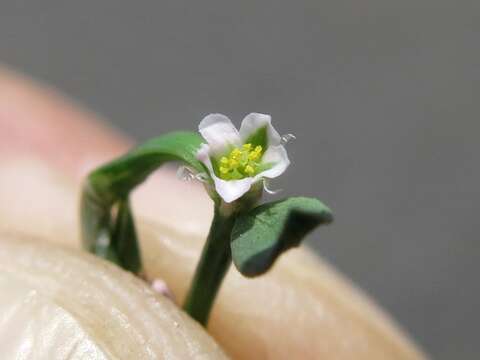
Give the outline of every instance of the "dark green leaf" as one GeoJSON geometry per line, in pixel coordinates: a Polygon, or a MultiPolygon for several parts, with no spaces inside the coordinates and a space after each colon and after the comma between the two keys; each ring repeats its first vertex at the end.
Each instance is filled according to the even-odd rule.
{"type": "Polygon", "coordinates": [[[130,192],[141,183],[154,171],[166,162],[173,161],[181,162],[198,172],[206,172],[203,164],[197,160],[196,154],[203,140],[198,134],[189,132],[175,132],[148,141],[121,157],[96,169],[88,176],[83,188],[81,201],[82,233],[83,246],[89,251],[112,261],[126,269],[136,272],[141,268],[139,251],[136,242],[135,229],[129,205],[127,200],[130,192]],[[115,218],[112,213],[112,209],[117,203],[119,207],[115,218]]]}
{"type": "Polygon", "coordinates": [[[265,272],[270,268],[281,253],[299,244],[304,237],[317,226],[331,222],[333,218],[331,211],[326,206],[316,199],[301,197],[294,197],[275,202],[264,204],[237,218],[232,232],[231,245],[233,262],[239,271],[246,276],[256,276],[265,272]]]}
{"type": "Polygon", "coordinates": [[[139,250],[135,226],[131,212],[130,204],[128,199],[119,201],[117,210],[116,219],[112,235],[112,245],[118,259],[118,264],[123,268],[134,273],[139,273],[141,269],[140,251],[139,250]]]}
{"type": "Polygon", "coordinates": [[[195,156],[203,140],[197,133],[187,132],[173,132],[150,140],[142,144],[125,155],[97,169],[89,175],[89,181],[103,199],[113,202],[128,195],[131,190],[142,182],[154,171],[166,162],[175,161],[181,162],[190,167],[195,171],[200,172],[206,171],[203,165],[195,156]]]}

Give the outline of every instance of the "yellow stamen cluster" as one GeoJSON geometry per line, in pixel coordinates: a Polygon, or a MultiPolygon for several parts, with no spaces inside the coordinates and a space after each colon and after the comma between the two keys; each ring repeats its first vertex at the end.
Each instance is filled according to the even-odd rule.
{"type": "Polygon", "coordinates": [[[235,148],[226,156],[221,157],[219,164],[220,177],[225,180],[235,180],[242,179],[246,177],[250,177],[255,175],[259,167],[259,162],[262,155],[263,149],[260,145],[253,148],[252,144],[248,143],[239,148],[235,148]]]}

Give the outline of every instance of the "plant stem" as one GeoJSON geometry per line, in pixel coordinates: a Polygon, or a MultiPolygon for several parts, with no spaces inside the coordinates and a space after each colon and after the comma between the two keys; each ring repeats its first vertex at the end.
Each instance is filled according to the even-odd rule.
{"type": "Polygon", "coordinates": [[[215,208],[214,216],[207,240],[202,252],[201,259],[197,266],[184,306],[184,310],[192,317],[204,326],[206,326],[210,312],[220,285],[231,263],[231,256],[230,241],[231,233],[235,220],[235,215],[222,215],[217,205],[215,208]]]}

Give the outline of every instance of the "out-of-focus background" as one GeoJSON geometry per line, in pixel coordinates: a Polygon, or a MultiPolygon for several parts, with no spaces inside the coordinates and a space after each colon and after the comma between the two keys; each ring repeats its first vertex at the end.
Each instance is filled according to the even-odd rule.
{"type": "Polygon", "coordinates": [[[108,118],[113,124],[140,140],[174,129],[194,129],[203,116],[211,112],[224,112],[238,123],[248,111],[271,113],[280,132],[296,134],[298,140],[288,145],[293,166],[274,186],[287,189],[283,195],[302,194],[321,198],[336,212],[335,225],[317,231],[308,244],[377,299],[435,359],[475,359],[480,351],[478,332],[480,293],[480,236],[480,117],[480,1],[407,0],[399,1],[380,0],[218,1],[185,2],[180,0],[127,2],[109,0],[57,1],[1,1],[0,6],[0,61],[52,84],[108,118]]]}

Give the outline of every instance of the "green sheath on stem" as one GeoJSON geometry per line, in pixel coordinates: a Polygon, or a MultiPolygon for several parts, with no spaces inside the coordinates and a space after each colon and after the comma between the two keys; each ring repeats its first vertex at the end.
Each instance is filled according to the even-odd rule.
{"type": "Polygon", "coordinates": [[[230,242],[231,234],[235,221],[235,215],[226,216],[222,215],[216,205],[214,216],[207,240],[205,245],[187,296],[183,309],[201,324],[205,326],[207,324],[209,315],[218,290],[225,275],[232,261],[231,256],[230,242]]]}

